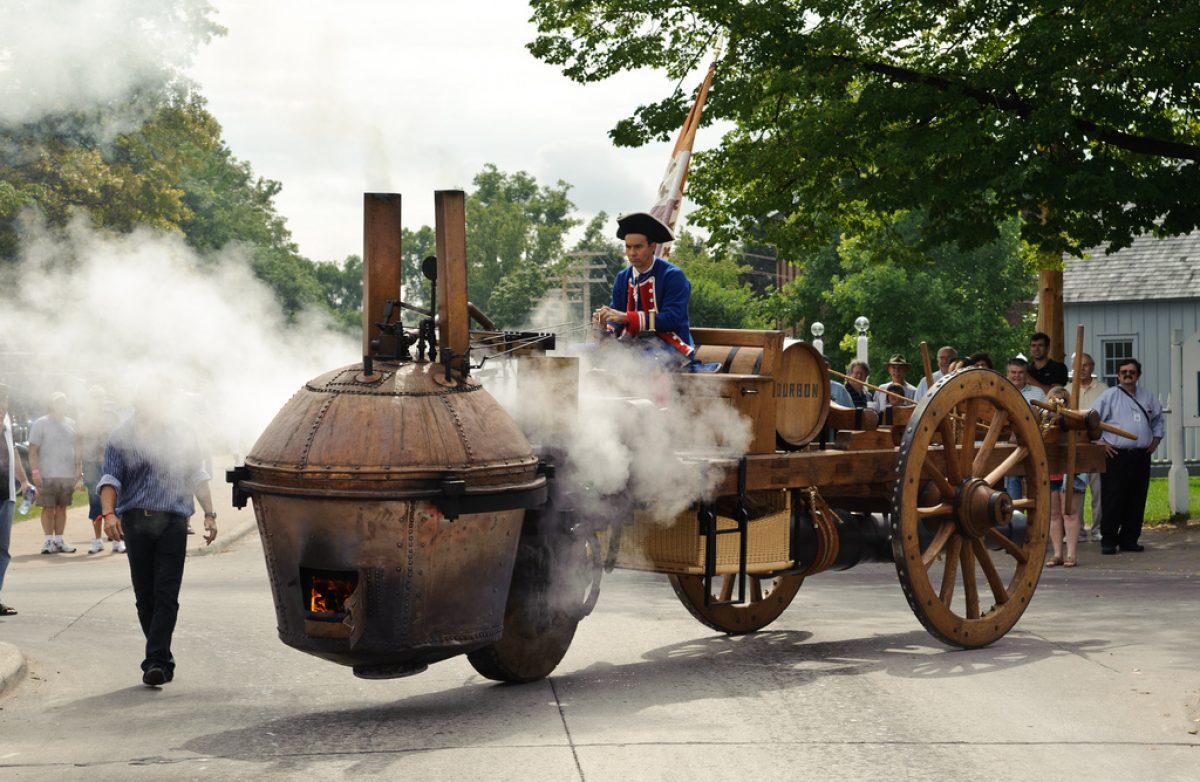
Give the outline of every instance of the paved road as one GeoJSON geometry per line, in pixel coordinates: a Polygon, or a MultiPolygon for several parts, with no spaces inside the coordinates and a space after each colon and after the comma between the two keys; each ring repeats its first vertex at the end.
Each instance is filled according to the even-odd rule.
{"type": "Polygon", "coordinates": [[[140,685],[140,639],[122,557],[20,558],[10,571],[4,597],[21,608],[21,616],[0,620],[0,638],[25,652],[29,675],[0,702],[0,778],[44,780],[419,778],[455,780],[708,780],[768,778],[877,779],[1197,780],[1200,771],[1200,599],[1192,532],[1149,539],[1162,553],[1101,558],[1089,549],[1079,569],[1046,571],[1032,608],[1009,636],[984,651],[952,651],[930,639],[911,615],[888,564],[810,578],[785,616],[763,633],[737,638],[717,636],[692,620],[660,577],[619,572],[608,578],[595,614],[584,622],[563,664],[550,679],[526,686],[499,686],[483,680],[459,657],[412,678],[382,682],[358,681],[349,670],[290,650],[277,641],[260,546],[252,534],[215,556],[189,558],[176,649],[177,681],[158,691],[140,685]]]}

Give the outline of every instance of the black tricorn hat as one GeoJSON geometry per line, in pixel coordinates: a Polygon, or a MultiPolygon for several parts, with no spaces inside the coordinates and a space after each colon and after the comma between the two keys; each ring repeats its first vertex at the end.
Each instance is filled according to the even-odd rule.
{"type": "Polygon", "coordinates": [[[618,224],[617,239],[623,239],[630,233],[645,235],[650,243],[659,243],[670,242],[674,240],[671,230],[657,218],[647,212],[637,212],[624,215],[618,217],[618,224]]]}

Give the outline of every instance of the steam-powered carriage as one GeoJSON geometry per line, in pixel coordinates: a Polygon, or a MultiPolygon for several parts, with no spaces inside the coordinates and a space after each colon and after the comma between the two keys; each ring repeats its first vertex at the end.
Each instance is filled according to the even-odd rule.
{"type": "MultiPolygon", "coordinates": [[[[982,647],[1004,636],[1027,608],[1039,581],[1047,540],[1051,473],[1103,470],[1096,418],[1061,407],[1035,412],[1007,379],[987,369],[967,369],[945,376],[914,408],[892,407],[887,417],[832,405],[825,360],[804,342],[785,346],[782,332],[693,328],[701,359],[722,366],[720,372],[674,375],[675,405],[731,410],[748,423],[750,444],[730,454],[727,444],[662,455],[703,487],[692,503],[668,516],[619,490],[602,492],[560,478],[565,446],[540,426],[534,443],[480,381],[474,345],[521,355],[516,379],[527,389],[553,382],[556,396],[545,418],[569,422],[577,407],[577,360],[549,355],[554,335],[498,331],[466,301],[464,194],[442,190],[436,194],[437,256],[426,263],[433,303],[427,311],[400,301],[400,198],[394,195],[366,195],[363,361],[312,379],[287,402],[230,479],[238,507],[253,499],[277,612],[280,638],[294,648],[350,666],[363,678],[408,676],[439,660],[463,653],[484,677],[521,683],[547,676],[563,658],[579,621],[593,608],[603,570],[617,566],[665,573],[683,605],[702,623],[724,633],[748,633],[767,626],[786,609],[807,576],[870,561],[894,561],[902,588],[917,619],[938,639],[958,647],[982,647]],[[1014,500],[1003,489],[1006,476],[1024,476],[1026,497],[1014,500]]],[[[611,404],[637,406],[653,427],[659,403],[615,398],[611,404]]]]}

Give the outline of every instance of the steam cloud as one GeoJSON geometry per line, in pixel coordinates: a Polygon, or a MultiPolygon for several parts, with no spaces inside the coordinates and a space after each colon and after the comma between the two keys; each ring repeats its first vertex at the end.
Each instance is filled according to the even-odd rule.
{"type": "Polygon", "coordinates": [[[309,378],[356,359],[358,343],[343,333],[335,332],[324,313],[308,312],[292,324],[286,323],[270,290],[255,278],[236,246],[214,256],[199,256],[179,236],[145,228],[123,236],[97,232],[81,215],[62,232],[48,230],[32,219],[25,224],[22,254],[7,284],[4,304],[0,311],[0,332],[9,350],[28,354],[26,365],[9,368],[8,382],[14,393],[41,403],[55,388],[67,392],[71,405],[84,406],[90,385],[101,385],[120,407],[160,399],[165,406],[175,389],[193,394],[189,409],[212,453],[245,453],[282,404],[309,378]]]}
{"type": "Polygon", "coordinates": [[[484,383],[535,445],[555,449],[566,462],[558,465],[558,478],[567,486],[578,511],[594,518],[611,520],[623,510],[617,504],[646,510],[664,523],[711,493],[713,475],[701,467],[703,461],[713,457],[733,458],[744,453],[751,441],[750,424],[722,399],[687,397],[681,392],[680,375],[657,367],[639,351],[609,342],[594,349],[579,346],[558,351],[579,358],[579,385],[573,368],[523,377],[520,373],[533,370],[529,365],[518,366],[516,383],[508,376],[484,383]],[[578,387],[578,410],[572,407],[578,387]],[[688,461],[687,454],[701,458],[688,461]]]}
{"type": "Polygon", "coordinates": [[[141,93],[156,92],[176,81],[205,38],[196,31],[209,6],[204,0],[175,0],[169,4],[156,0],[6,0],[0,6],[0,124],[15,126],[70,112],[95,112],[97,126],[91,129],[104,141],[138,126],[148,115],[154,101],[147,100],[145,113],[139,116],[134,99],[141,93]],[[116,116],[101,110],[118,104],[128,108],[116,116]]]}

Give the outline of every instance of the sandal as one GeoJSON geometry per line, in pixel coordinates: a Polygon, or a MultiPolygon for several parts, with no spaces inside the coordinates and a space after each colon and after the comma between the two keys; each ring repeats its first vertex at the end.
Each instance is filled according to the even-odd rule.
{"type": "Polygon", "coordinates": [[[1046,560],[1045,565],[1047,567],[1052,567],[1061,566],[1064,564],[1064,560],[1060,557],[1051,557],[1046,560]]]}
{"type": "Polygon", "coordinates": [[[17,610],[4,604],[0,604],[0,616],[10,616],[18,614],[17,610]]]}
{"type": "Polygon", "coordinates": [[[1072,568],[1077,566],[1077,561],[1075,557],[1068,557],[1062,562],[1063,566],[1068,568],[1072,568]]]}

